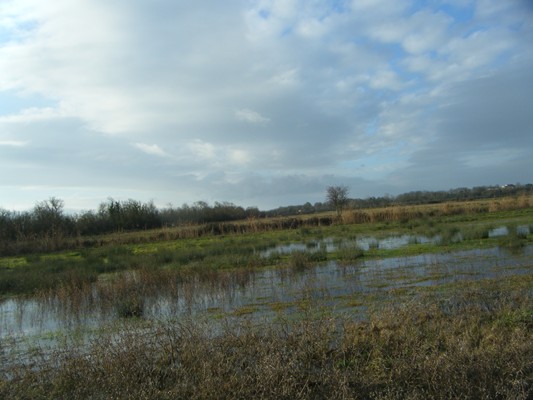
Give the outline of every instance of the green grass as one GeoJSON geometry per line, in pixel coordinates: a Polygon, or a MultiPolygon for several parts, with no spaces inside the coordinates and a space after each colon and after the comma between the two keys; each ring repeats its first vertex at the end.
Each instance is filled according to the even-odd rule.
{"type": "Polygon", "coordinates": [[[259,311],[259,307],[255,305],[247,305],[249,306],[244,306],[234,310],[231,314],[232,315],[237,317],[249,315],[255,313],[259,311]]]}
{"type": "Polygon", "coordinates": [[[101,247],[44,254],[30,254],[23,257],[0,257],[0,297],[35,293],[75,283],[79,285],[93,282],[102,274],[142,268],[150,270],[165,269],[181,269],[191,272],[207,269],[226,269],[282,267],[288,265],[297,270],[306,268],[311,265],[329,260],[337,260],[344,263],[352,263],[363,257],[370,258],[392,257],[502,246],[512,249],[519,249],[532,242],[533,236],[514,235],[504,238],[488,238],[488,229],[503,226],[533,225],[533,208],[488,213],[424,217],[403,221],[306,227],[296,229],[274,230],[253,233],[210,236],[164,240],[165,236],[151,235],[146,232],[132,233],[110,235],[101,247]],[[364,235],[382,238],[395,234],[428,235],[441,235],[444,239],[435,244],[420,244],[415,241],[402,248],[390,250],[373,247],[368,251],[362,252],[354,246],[343,246],[328,254],[324,249],[315,247],[320,238],[331,238],[336,242],[364,235]],[[268,257],[259,257],[260,252],[272,246],[295,243],[308,243],[308,249],[300,255],[284,256],[275,253],[268,257]],[[463,240],[453,240],[460,233],[463,240]],[[156,240],[148,241],[153,236],[156,240]]]}

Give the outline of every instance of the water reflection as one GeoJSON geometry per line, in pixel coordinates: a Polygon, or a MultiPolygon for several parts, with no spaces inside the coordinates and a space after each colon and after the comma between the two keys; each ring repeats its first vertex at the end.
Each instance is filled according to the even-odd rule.
{"type": "Polygon", "coordinates": [[[331,238],[324,239],[318,242],[302,243],[294,243],[278,245],[266,250],[259,252],[262,257],[268,257],[275,253],[282,254],[289,254],[296,251],[303,251],[315,248],[325,249],[328,253],[343,247],[351,247],[355,245],[362,250],[367,251],[372,248],[389,249],[395,249],[403,247],[409,244],[415,244],[434,243],[438,242],[439,237],[430,238],[422,235],[399,235],[379,239],[373,236],[361,236],[351,240],[339,240],[331,238]]]}
{"type": "MultiPolygon", "coordinates": [[[[304,251],[316,248],[325,249],[328,253],[344,247],[356,246],[362,250],[367,251],[371,249],[382,249],[389,250],[401,248],[411,244],[425,244],[429,243],[436,244],[441,243],[443,239],[441,234],[430,237],[423,235],[395,235],[382,238],[378,238],[374,236],[360,236],[353,239],[338,239],[328,238],[318,241],[314,241],[306,243],[293,243],[273,246],[273,247],[258,253],[265,258],[276,253],[284,255],[297,251],[304,251]]],[[[509,234],[510,229],[515,229],[516,233],[520,235],[526,235],[530,234],[532,229],[530,225],[521,225],[516,227],[510,228],[506,226],[502,226],[486,230],[486,237],[492,238],[505,236],[509,234]]],[[[452,242],[460,242],[464,240],[462,231],[456,231],[449,240],[452,242]]]]}
{"type": "MultiPolygon", "coordinates": [[[[365,260],[348,265],[331,262],[307,268],[302,271],[294,271],[289,268],[225,272],[208,279],[201,279],[196,276],[162,284],[142,297],[141,303],[143,319],[152,320],[208,315],[212,316],[244,313],[244,311],[265,317],[274,316],[280,309],[289,313],[297,310],[301,301],[322,300],[338,308],[351,306],[343,299],[359,294],[372,293],[384,293],[392,289],[440,284],[450,282],[532,273],[533,246],[527,246],[518,254],[498,248],[472,250],[443,254],[424,254],[415,256],[365,260]]],[[[45,334],[64,330],[97,328],[120,319],[116,308],[104,306],[108,294],[103,287],[93,287],[73,304],[71,300],[55,297],[39,299],[11,299],[0,303],[0,339],[28,335],[45,334]]],[[[128,279],[139,279],[133,273],[128,279]]],[[[95,285],[106,285],[104,281],[95,285]]]]}

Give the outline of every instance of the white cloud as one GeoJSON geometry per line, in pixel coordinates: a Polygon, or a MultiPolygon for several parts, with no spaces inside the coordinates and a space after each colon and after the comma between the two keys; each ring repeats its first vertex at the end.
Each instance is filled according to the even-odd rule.
{"type": "Polygon", "coordinates": [[[141,143],[134,143],[134,147],[135,147],[143,152],[147,154],[152,155],[163,157],[167,156],[167,153],[160,148],[157,144],[152,144],[152,145],[141,143]]]}
{"type": "Polygon", "coordinates": [[[389,68],[381,68],[376,71],[374,76],[370,78],[369,85],[373,88],[380,89],[399,90],[405,87],[405,83],[403,83],[397,74],[389,68]]]}
{"type": "MultiPolygon", "coordinates": [[[[64,187],[81,181],[97,183],[106,175],[100,191],[144,187],[168,197],[169,187],[189,187],[182,195],[191,198],[231,199],[240,204],[239,195],[265,200],[270,188],[281,195],[297,175],[295,188],[311,195],[330,182],[314,178],[329,174],[331,180],[343,180],[361,173],[357,166],[366,165],[361,171],[373,175],[373,183],[365,182],[365,188],[391,186],[387,172],[406,187],[417,184],[415,167],[426,172],[441,159],[451,159],[464,168],[474,169],[497,154],[502,137],[512,136],[520,144],[511,146],[533,151],[523,132],[531,133],[528,107],[532,100],[520,87],[531,87],[532,74],[517,75],[517,67],[533,70],[533,16],[525,1],[471,0],[416,1],[358,0],[338,2],[259,0],[240,2],[175,2],[168,0],[153,2],[96,2],[92,0],[9,0],[0,3],[0,149],[0,169],[9,173],[0,175],[0,186],[20,181],[31,187],[37,176],[48,187],[64,187]],[[475,156],[472,144],[487,143],[486,153],[475,156]],[[488,82],[503,81],[505,76],[521,78],[493,87],[488,82]],[[507,99],[487,105],[485,99],[503,96],[507,99]],[[457,149],[469,147],[460,160],[457,149]],[[139,151],[162,159],[140,157],[139,151]],[[490,133],[480,141],[478,131],[490,133]],[[483,84],[473,84],[483,77],[483,84]]],[[[501,157],[500,171],[509,171],[509,181],[528,165],[525,156],[501,157]]],[[[442,163],[432,171],[435,182],[450,183],[442,163]]],[[[458,182],[469,174],[453,172],[458,182]]]]}
{"type": "Polygon", "coordinates": [[[419,11],[410,17],[408,21],[409,28],[407,33],[402,39],[402,45],[408,53],[419,54],[440,49],[446,41],[448,29],[452,22],[452,18],[442,13],[434,13],[426,11],[419,11]]]}
{"type": "Polygon", "coordinates": [[[328,31],[328,27],[326,25],[324,21],[320,21],[316,19],[309,19],[303,21],[299,23],[296,29],[299,34],[304,37],[311,38],[317,38],[322,36],[328,31]]]}
{"type": "Polygon", "coordinates": [[[247,151],[240,149],[234,149],[230,151],[229,156],[230,160],[234,163],[240,165],[244,165],[248,164],[251,160],[251,156],[250,155],[247,151]]]}
{"type": "Polygon", "coordinates": [[[206,160],[214,160],[216,157],[216,153],[214,145],[210,143],[199,140],[195,140],[190,143],[189,142],[187,146],[193,156],[199,157],[206,160]]]}
{"type": "Polygon", "coordinates": [[[131,98],[117,87],[120,83],[119,65],[124,52],[120,50],[123,43],[118,20],[119,16],[112,7],[85,1],[72,2],[60,0],[47,4],[37,1],[23,0],[14,3],[14,19],[21,23],[31,23],[33,28],[29,29],[22,41],[14,41],[0,48],[0,89],[8,89],[37,94],[60,101],[62,109],[71,112],[70,116],[77,117],[100,130],[112,132],[121,131],[133,125],[126,122],[132,120],[125,115],[138,115],[131,106],[131,98]],[[26,8],[31,8],[31,12],[25,14],[26,8]],[[94,29],[97,20],[99,29],[94,29]]]}
{"type": "Polygon", "coordinates": [[[443,53],[447,54],[450,60],[470,70],[482,66],[490,65],[500,55],[507,51],[513,49],[515,41],[510,38],[508,33],[504,30],[500,31],[496,30],[480,30],[471,34],[465,38],[455,38],[449,41],[447,45],[442,49],[443,53]]]}
{"type": "Polygon", "coordinates": [[[290,86],[295,85],[299,83],[299,72],[297,68],[292,68],[283,71],[277,74],[271,78],[271,82],[277,85],[286,86],[290,86]]]}
{"type": "Polygon", "coordinates": [[[235,116],[237,120],[247,122],[254,124],[262,124],[266,123],[270,121],[270,119],[263,116],[259,113],[255,111],[245,108],[235,111],[235,116]]]}
{"type": "Polygon", "coordinates": [[[16,114],[0,116],[0,123],[26,123],[54,119],[65,118],[69,116],[63,111],[55,108],[49,107],[44,108],[27,108],[16,114]]]}
{"type": "Polygon", "coordinates": [[[0,146],[15,147],[23,147],[29,144],[28,143],[27,141],[6,140],[0,140],[0,146]]]}

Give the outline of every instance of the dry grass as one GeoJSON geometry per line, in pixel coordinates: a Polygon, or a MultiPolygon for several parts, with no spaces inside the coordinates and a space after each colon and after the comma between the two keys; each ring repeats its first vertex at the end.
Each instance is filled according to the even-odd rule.
{"type": "Polygon", "coordinates": [[[7,399],[249,399],[530,399],[533,393],[533,321],[531,292],[527,287],[490,290],[481,286],[467,287],[446,297],[425,296],[418,301],[374,311],[368,321],[358,322],[346,317],[314,317],[311,311],[297,321],[283,321],[274,325],[245,323],[215,327],[185,320],[161,323],[151,330],[130,328],[116,333],[102,333],[86,348],[66,346],[45,362],[36,355],[40,368],[24,366],[13,367],[0,377],[0,397],[7,399]]]}
{"type": "Polygon", "coordinates": [[[342,216],[342,222],[348,224],[372,223],[381,222],[407,222],[412,220],[430,217],[436,217],[460,215],[471,215],[494,212],[516,210],[528,208],[533,206],[533,196],[524,196],[516,198],[506,198],[491,200],[482,200],[463,202],[450,202],[438,204],[407,206],[399,206],[361,210],[349,210],[344,212],[342,216]]]}

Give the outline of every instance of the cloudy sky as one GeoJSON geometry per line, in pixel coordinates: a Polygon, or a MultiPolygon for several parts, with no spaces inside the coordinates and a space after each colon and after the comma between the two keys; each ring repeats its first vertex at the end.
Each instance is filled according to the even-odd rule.
{"type": "Polygon", "coordinates": [[[337,184],[348,185],[352,197],[392,195],[414,190],[447,190],[454,187],[533,182],[533,1],[529,0],[200,0],[194,1],[158,0],[0,0],[0,208],[20,211],[52,196],[63,199],[68,209],[93,209],[108,198],[153,201],[158,205],[224,201],[265,209],[325,200],[325,187],[337,184]]]}

